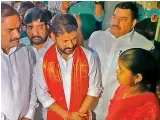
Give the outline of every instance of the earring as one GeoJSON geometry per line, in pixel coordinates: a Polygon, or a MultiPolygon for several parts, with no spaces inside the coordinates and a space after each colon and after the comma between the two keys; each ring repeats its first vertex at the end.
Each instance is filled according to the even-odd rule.
{"type": "Polygon", "coordinates": [[[137,84],[136,80],[135,82],[135,86],[137,84]]]}

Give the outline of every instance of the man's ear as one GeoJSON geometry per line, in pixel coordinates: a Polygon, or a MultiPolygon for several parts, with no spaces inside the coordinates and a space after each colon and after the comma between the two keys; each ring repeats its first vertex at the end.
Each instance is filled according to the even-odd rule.
{"type": "Polygon", "coordinates": [[[134,28],[137,22],[137,20],[135,18],[132,23],[132,28],[134,28]]]}
{"type": "Polygon", "coordinates": [[[135,77],[134,79],[135,83],[136,84],[142,81],[143,77],[142,74],[138,73],[135,77]]]}
{"type": "Polygon", "coordinates": [[[54,43],[56,43],[56,39],[54,33],[52,32],[51,31],[50,36],[54,43]]]}
{"type": "Polygon", "coordinates": [[[47,30],[50,30],[50,27],[47,23],[46,27],[47,25],[47,30]]]}

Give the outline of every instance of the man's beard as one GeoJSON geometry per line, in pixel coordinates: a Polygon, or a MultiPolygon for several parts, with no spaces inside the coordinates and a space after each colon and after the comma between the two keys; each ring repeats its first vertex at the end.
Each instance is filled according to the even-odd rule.
{"type": "Polygon", "coordinates": [[[57,46],[58,49],[61,53],[69,55],[70,54],[72,54],[75,49],[76,45],[75,45],[71,48],[66,48],[62,49],[57,46]],[[70,50],[70,52],[67,52],[67,50],[70,50]]]}
{"type": "Polygon", "coordinates": [[[32,36],[31,39],[31,44],[38,45],[39,45],[46,42],[47,40],[47,36],[46,39],[44,39],[40,36],[32,36]],[[35,38],[38,39],[40,40],[34,40],[35,38]]]}

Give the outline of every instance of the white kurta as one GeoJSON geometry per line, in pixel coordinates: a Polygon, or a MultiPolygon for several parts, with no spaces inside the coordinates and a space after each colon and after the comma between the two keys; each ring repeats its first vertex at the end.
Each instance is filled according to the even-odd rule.
{"type": "Polygon", "coordinates": [[[97,54],[100,60],[102,75],[102,84],[104,88],[104,91],[96,109],[95,110],[95,111],[97,115],[97,120],[104,120],[108,112],[108,108],[110,103],[110,100],[113,96],[115,92],[115,91],[119,85],[119,84],[116,77],[116,70],[118,67],[117,62],[118,64],[118,58],[121,52],[130,48],[138,48],[151,49],[153,46],[152,42],[151,42],[144,37],[133,30],[127,34],[116,39],[110,32],[110,29],[105,30],[107,31],[97,31],[92,34],[89,40],[89,46],[93,51],[96,55],[97,54]]]}
{"type": "Polygon", "coordinates": [[[8,55],[6,54],[1,50],[1,119],[18,120],[23,118],[24,117],[30,118],[32,119],[34,115],[35,108],[39,105],[36,103],[37,99],[35,92],[35,87],[33,79],[33,62],[30,54],[28,50],[24,45],[21,44],[17,47],[11,48],[8,55]]]}
{"type": "MultiPolygon", "coordinates": [[[[100,92],[101,92],[102,87],[101,86],[101,81],[100,70],[96,60],[95,56],[93,56],[92,52],[84,48],[82,48],[84,52],[86,55],[89,65],[89,84],[88,93],[87,95],[98,97],[100,92]]],[[[35,69],[35,76],[36,84],[37,94],[38,98],[45,108],[47,108],[56,101],[55,100],[55,99],[51,97],[51,96],[48,92],[48,88],[45,80],[44,77],[42,66],[43,58],[41,58],[38,62],[35,69]]],[[[70,54],[67,61],[66,62],[62,56],[61,56],[57,50],[57,55],[61,71],[62,78],[63,82],[63,85],[66,101],[68,109],[70,105],[70,101],[71,85],[71,74],[72,70],[73,54],[70,54]]]]}

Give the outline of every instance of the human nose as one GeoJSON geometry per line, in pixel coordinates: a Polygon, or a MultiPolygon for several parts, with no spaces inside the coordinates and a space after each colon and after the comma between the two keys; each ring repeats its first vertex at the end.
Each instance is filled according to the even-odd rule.
{"type": "Polygon", "coordinates": [[[32,28],[32,34],[33,36],[37,36],[38,35],[38,31],[37,28],[32,28]]]}
{"type": "Polygon", "coordinates": [[[14,36],[14,38],[20,38],[20,32],[19,28],[17,29],[15,29],[13,34],[14,36]]]}

